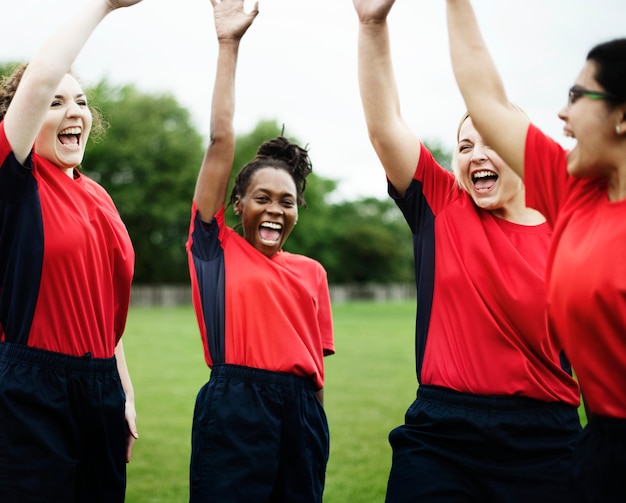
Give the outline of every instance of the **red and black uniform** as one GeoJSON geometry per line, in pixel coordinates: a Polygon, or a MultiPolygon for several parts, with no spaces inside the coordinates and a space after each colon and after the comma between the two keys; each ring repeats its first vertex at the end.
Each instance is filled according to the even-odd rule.
{"type": "Polygon", "coordinates": [[[193,205],[188,247],[193,299],[207,363],[212,370],[210,379],[198,395],[194,420],[191,472],[191,500],[269,501],[271,496],[281,498],[275,501],[321,501],[329,444],[328,427],[324,411],[315,394],[324,384],[324,354],[334,353],[334,345],[330,301],[326,272],[318,262],[306,257],[282,251],[270,257],[264,255],[224,223],[224,208],[208,223],[203,223],[193,205]]]}
{"type": "Polygon", "coordinates": [[[623,476],[626,470],[626,200],[609,202],[607,178],[577,178],[567,175],[567,151],[532,125],[528,131],[525,156],[525,174],[528,203],[543,212],[555,228],[547,266],[547,291],[549,323],[563,346],[577,376],[590,417],[577,453],[574,498],[584,497],[583,501],[626,501],[626,483],[623,476]]]}
{"type": "Polygon", "coordinates": [[[389,189],[413,232],[417,291],[416,367],[419,386],[417,398],[406,414],[406,424],[390,432],[394,454],[387,496],[388,502],[411,501],[443,494],[455,501],[547,501],[558,501],[566,487],[560,482],[580,427],[577,414],[578,387],[568,370],[560,348],[548,334],[545,316],[545,263],[551,235],[550,225],[525,226],[506,221],[476,206],[468,193],[459,187],[453,174],[439,166],[430,153],[423,145],[413,181],[403,197],[398,197],[391,185],[389,189]]]}
{"type": "Polygon", "coordinates": [[[125,327],[134,265],[134,252],[126,229],[110,197],[100,185],[75,171],[73,178],[33,152],[23,166],[17,161],[6,138],[2,121],[0,127],[0,424],[5,435],[0,435],[0,499],[31,501],[28,495],[50,494],[50,501],[74,501],[75,494],[84,501],[105,495],[108,501],[123,501],[125,482],[125,440],[124,397],[113,353],[125,327]]]}

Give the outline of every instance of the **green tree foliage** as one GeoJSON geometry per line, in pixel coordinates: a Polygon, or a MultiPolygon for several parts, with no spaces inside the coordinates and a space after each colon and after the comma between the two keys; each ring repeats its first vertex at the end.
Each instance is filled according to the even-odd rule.
{"type": "MultiPolygon", "coordinates": [[[[188,232],[192,196],[196,178],[204,153],[204,140],[193,126],[189,113],[169,94],[155,95],[143,93],[131,85],[116,87],[104,81],[87,90],[91,102],[101,110],[105,119],[111,126],[102,140],[89,142],[82,168],[86,174],[102,184],[111,195],[130,233],[136,252],[135,284],[186,283],[190,280],[184,246],[188,232]]],[[[299,221],[285,245],[286,250],[315,258],[326,267],[330,283],[380,282],[381,283],[413,282],[412,239],[406,222],[391,199],[363,198],[351,201],[332,202],[330,197],[337,187],[337,182],[315,174],[315,156],[312,155],[314,173],[307,180],[305,195],[307,206],[300,209],[299,221]]],[[[288,135],[274,120],[259,121],[252,131],[238,136],[230,188],[237,171],[254,157],[260,144],[280,134],[288,135]]],[[[434,141],[428,146],[440,163],[449,168],[452,155],[434,141]]],[[[227,223],[235,228],[239,222],[231,208],[226,211],[227,223]]],[[[10,73],[14,64],[0,65],[0,75],[10,73]]],[[[377,163],[367,169],[382,169],[377,163]]],[[[307,143],[290,138],[304,147],[307,143]]]]}
{"type": "MultiPolygon", "coordinates": [[[[308,178],[305,193],[306,207],[300,209],[298,223],[285,244],[285,250],[309,256],[321,262],[326,268],[331,283],[376,282],[411,282],[413,277],[412,258],[412,240],[406,224],[398,209],[390,199],[381,201],[373,198],[368,198],[332,204],[328,201],[338,182],[315,175],[315,159],[312,154],[313,172],[308,178]]],[[[245,163],[252,159],[260,143],[283,133],[275,121],[260,121],[251,133],[238,137],[234,164],[233,177],[245,163]]],[[[227,220],[231,226],[238,222],[232,211],[227,211],[227,220]]],[[[307,144],[294,138],[290,138],[303,146],[307,144]]]]}
{"type": "Polygon", "coordinates": [[[5,76],[6,76],[10,75],[13,71],[20,63],[14,62],[9,62],[7,63],[0,63],[0,79],[5,76]]]}
{"type": "Polygon", "coordinates": [[[449,171],[452,171],[452,159],[453,157],[452,152],[444,147],[441,142],[437,141],[424,141],[425,144],[439,164],[445,168],[449,171]]]}
{"type": "Polygon", "coordinates": [[[91,143],[87,149],[83,163],[84,172],[105,187],[113,199],[127,227],[136,251],[135,282],[156,284],[188,281],[188,266],[184,247],[188,231],[192,196],[198,171],[204,151],[202,138],[192,125],[189,112],[179,106],[171,95],[153,95],[142,93],[132,86],[113,87],[102,81],[89,91],[90,101],[99,107],[110,126],[103,140],[91,143]]]}

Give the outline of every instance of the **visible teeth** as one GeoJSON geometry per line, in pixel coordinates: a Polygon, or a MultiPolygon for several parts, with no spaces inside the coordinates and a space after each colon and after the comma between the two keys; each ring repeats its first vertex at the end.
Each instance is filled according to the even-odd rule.
{"type": "Polygon", "coordinates": [[[475,179],[489,177],[498,176],[494,172],[486,170],[485,170],[474,173],[472,176],[475,179]]]}
{"type": "Polygon", "coordinates": [[[492,171],[486,170],[482,170],[484,171],[476,171],[478,172],[472,174],[472,180],[477,180],[480,178],[497,177],[498,175],[492,171]]]}
{"type": "Polygon", "coordinates": [[[81,129],[78,127],[70,127],[65,129],[58,134],[63,135],[77,135],[81,134],[81,129]]]}
{"type": "Polygon", "coordinates": [[[282,225],[278,223],[272,222],[263,222],[262,224],[261,222],[261,227],[265,227],[276,230],[280,230],[282,229],[282,225]]]}

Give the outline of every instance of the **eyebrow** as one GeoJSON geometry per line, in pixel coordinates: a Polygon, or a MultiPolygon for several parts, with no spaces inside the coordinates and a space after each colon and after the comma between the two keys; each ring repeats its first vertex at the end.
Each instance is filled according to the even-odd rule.
{"type": "MultiPolygon", "coordinates": [[[[76,95],[75,94],[74,99],[86,97],[87,96],[83,93],[80,93],[76,95]]],[[[66,96],[64,95],[60,95],[58,94],[54,96],[54,98],[58,99],[62,99],[66,96]]]]}
{"type": "Polygon", "coordinates": [[[276,194],[282,197],[288,196],[289,197],[296,197],[296,195],[289,191],[283,192],[278,192],[264,187],[260,187],[256,189],[266,195],[274,195],[276,194]]]}

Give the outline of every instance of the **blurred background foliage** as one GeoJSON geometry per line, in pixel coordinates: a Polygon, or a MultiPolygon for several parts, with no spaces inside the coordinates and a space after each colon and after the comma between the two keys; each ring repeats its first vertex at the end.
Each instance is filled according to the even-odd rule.
{"type": "MultiPolygon", "coordinates": [[[[189,226],[191,203],[197,173],[208,141],[195,128],[189,111],[180,105],[172,94],[152,94],[143,92],[131,84],[116,86],[104,80],[86,89],[91,105],[98,109],[109,126],[103,138],[90,140],[81,168],[84,173],[104,186],[113,199],[130,233],[136,252],[135,284],[153,285],[187,283],[189,279],[185,247],[189,226]]],[[[314,173],[308,178],[305,196],[307,207],[300,210],[299,222],[285,244],[285,250],[310,256],[324,264],[331,284],[367,283],[411,283],[413,279],[412,237],[400,212],[390,198],[380,199],[369,197],[338,201],[334,193],[338,182],[315,174],[315,159],[312,155],[314,173]]],[[[243,165],[255,156],[258,146],[264,141],[282,134],[303,146],[307,146],[305,139],[294,138],[273,120],[262,120],[250,131],[237,135],[233,177],[243,165]]],[[[427,145],[443,166],[450,166],[451,153],[436,145],[427,145]]],[[[15,67],[15,63],[0,64],[0,76],[8,74],[15,67]]],[[[227,208],[227,222],[233,227],[237,222],[231,208],[227,208]]],[[[372,166],[363,166],[363,170],[383,170],[375,161],[372,166]]]]}

